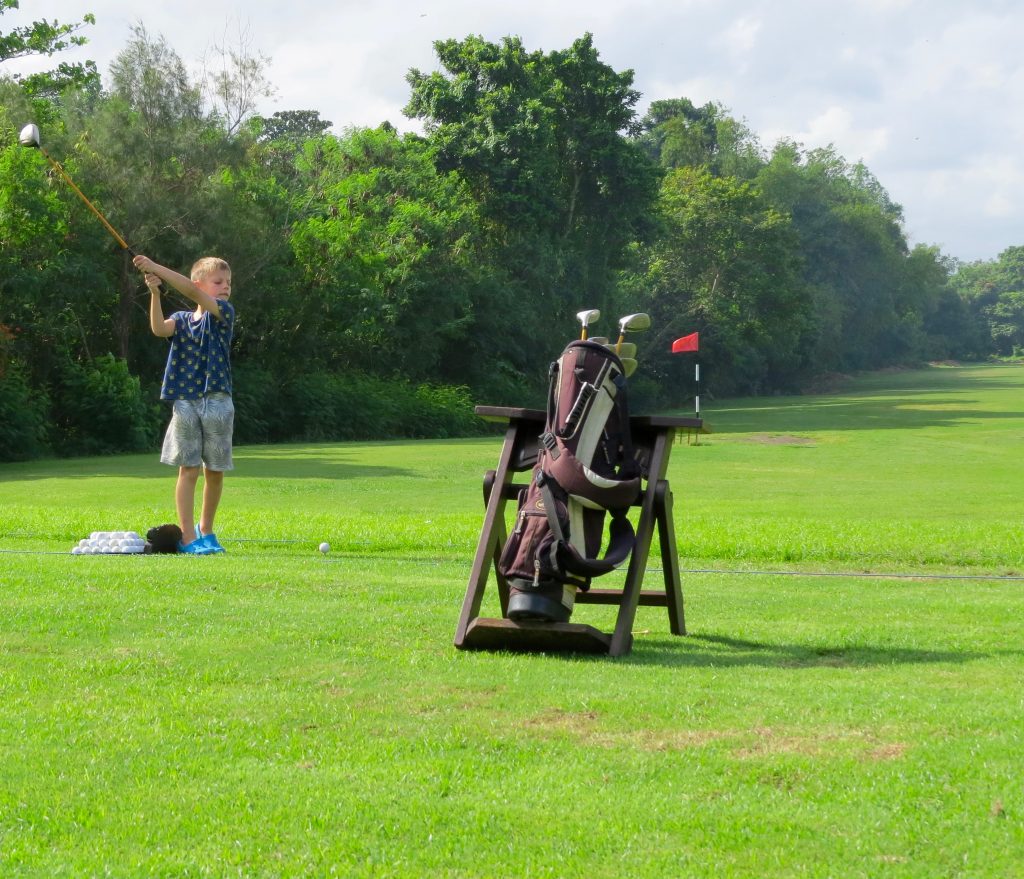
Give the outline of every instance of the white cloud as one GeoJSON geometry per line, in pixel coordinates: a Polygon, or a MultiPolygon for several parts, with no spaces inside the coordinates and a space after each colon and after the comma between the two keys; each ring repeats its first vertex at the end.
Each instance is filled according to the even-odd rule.
{"type": "Polygon", "coordinates": [[[884,151],[889,142],[889,130],[885,127],[869,128],[857,126],[850,111],[842,106],[831,106],[815,117],[811,119],[806,130],[791,134],[792,138],[810,148],[825,146],[832,144],[847,158],[852,161],[862,160],[869,165],[872,158],[884,151]]]}
{"type": "Polygon", "coordinates": [[[740,58],[750,52],[755,46],[757,42],[757,37],[762,25],[761,20],[745,16],[733,22],[725,31],[720,41],[731,55],[735,58],[740,58]]]}

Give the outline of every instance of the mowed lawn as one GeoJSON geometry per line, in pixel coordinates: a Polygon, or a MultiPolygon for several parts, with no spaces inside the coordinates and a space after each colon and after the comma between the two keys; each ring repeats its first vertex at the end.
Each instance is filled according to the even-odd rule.
{"type": "MultiPolygon", "coordinates": [[[[92,530],[144,529],[171,519],[173,475],[150,455],[0,465],[0,876],[893,877],[1018,877],[1024,867],[1024,366],[929,368],[861,377],[832,395],[717,402],[703,412],[713,433],[674,447],[671,473],[689,636],[671,637],[663,608],[640,608],[632,653],[622,658],[458,652],[451,645],[482,516],[481,475],[496,464],[501,438],[240,448],[217,528],[228,553],[220,557],[81,557],[67,551],[92,530]]],[[[610,628],[614,608],[579,607],[573,620],[610,628]]],[[[497,613],[492,587],[484,612],[497,613]]]]}

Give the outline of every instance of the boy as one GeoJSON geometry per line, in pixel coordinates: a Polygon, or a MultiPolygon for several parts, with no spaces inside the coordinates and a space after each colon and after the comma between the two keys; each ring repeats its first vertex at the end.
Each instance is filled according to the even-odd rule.
{"type": "Polygon", "coordinates": [[[150,327],[155,336],[172,339],[161,391],[161,399],[173,400],[173,413],[162,447],[161,462],[180,468],[174,495],[182,538],[179,548],[183,553],[200,555],[224,552],[214,533],[214,520],[223,489],[223,472],[233,469],[231,449],[234,413],[229,352],[235,317],[234,308],[228,300],[231,292],[231,269],[224,260],[210,256],[196,261],[191,270],[191,279],[157,263],[142,254],[133,258],[134,265],[145,273],[145,281],[150,290],[150,327]],[[165,319],[160,298],[161,279],[197,305],[195,312],[179,311],[165,319]],[[194,518],[195,493],[201,470],[204,476],[202,507],[198,530],[194,518]]]}

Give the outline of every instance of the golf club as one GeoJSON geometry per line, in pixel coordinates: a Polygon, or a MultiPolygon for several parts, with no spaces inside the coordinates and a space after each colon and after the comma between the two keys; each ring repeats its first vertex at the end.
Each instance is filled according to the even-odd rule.
{"type": "Polygon", "coordinates": [[[52,166],[102,223],[122,248],[132,256],[136,255],[121,236],[111,225],[103,215],[82,192],[63,169],[41,146],[39,129],[37,125],[31,123],[24,126],[20,133],[19,140],[20,145],[38,149],[52,166]]]}
{"type": "Polygon", "coordinates": [[[637,360],[633,358],[623,357],[621,358],[625,377],[628,378],[634,373],[637,367],[637,360]]]}
{"type": "Polygon", "coordinates": [[[630,331],[635,332],[646,330],[650,327],[651,321],[649,315],[645,313],[635,313],[620,318],[619,323],[619,336],[616,345],[616,353],[619,354],[626,332],[630,331]]]}
{"type": "MultiPolygon", "coordinates": [[[[623,342],[619,348],[618,352],[620,359],[635,358],[637,348],[635,343],[623,342]]],[[[608,343],[604,343],[606,347],[613,351],[615,346],[608,343]]]]}
{"type": "Polygon", "coordinates": [[[577,318],[580,322],[582,326],[581,340],[586,340],[588,337],[588,327],[590,323],[599,319],[601,313],[599,309],[590,309],[581,311],[577,313],[577,318]]]}

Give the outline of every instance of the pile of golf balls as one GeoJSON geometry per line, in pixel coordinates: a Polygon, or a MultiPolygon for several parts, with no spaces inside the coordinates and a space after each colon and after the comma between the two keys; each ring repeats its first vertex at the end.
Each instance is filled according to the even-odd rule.
{"type": "Polygon", "coordinates": [[[144,552],[145,540],[137,533],[133,531],[95,531],[87,538],[81,539],[78,544],[71,549],[71,554],[135,554],[144,552]]]}

